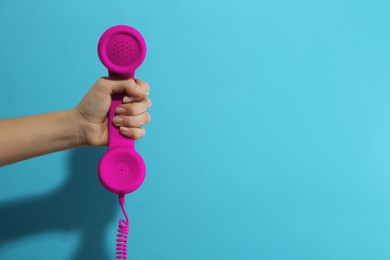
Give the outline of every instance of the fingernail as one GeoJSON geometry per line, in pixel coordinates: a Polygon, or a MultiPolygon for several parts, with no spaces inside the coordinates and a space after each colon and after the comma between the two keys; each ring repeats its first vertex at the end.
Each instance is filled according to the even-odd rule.
{"type": "Polygon", "coordinates": [[[134,98],[133,97],[129,97],[125,96],[123,99],[123,103],[128,103],[132,102],[134,98]]]}
{"type": "Polygon", "coordinates": [[[145,95],[148,96],[149,96],[150,92],[149,92],[145,95]]]}
{"type": "Polygon", "coordinates": [[[123,123],[123,119],[119,117],[114,117],[113,120],[114,125],[119,125],[123,123]]]}
{"type": "Polygon", "coordinates": [[[130,129],[126,127],[122,127],[124,126],[120,127],[120,131],[128,132],[130,129]]]}
{"type": "Polygon", "coordinates": [[[125,113],[125,109],[122,107],[117,107],[115,111],[116,114],[124,114],[125,113]]]}

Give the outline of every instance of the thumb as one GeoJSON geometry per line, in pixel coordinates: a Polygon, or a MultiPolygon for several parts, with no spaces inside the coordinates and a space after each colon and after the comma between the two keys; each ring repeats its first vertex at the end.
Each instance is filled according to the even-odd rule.
{"type": "Polygon", "coordinates": [[[110,95],[115,94],[123,94],[126,96],[128,96],[136,98],[144,98],[149,92],[149,86],[146,82],[139,80],[135,80],[131,78],[125,79],[121,79],[105,78],[107,84],[107,89],[110,95]]]}

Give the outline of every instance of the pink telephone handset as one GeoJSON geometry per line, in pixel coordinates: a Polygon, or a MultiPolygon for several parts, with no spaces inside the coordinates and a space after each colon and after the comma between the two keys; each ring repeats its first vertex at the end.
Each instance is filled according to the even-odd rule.
{"type": "MultiPolygon", "coordinates": [[[[127,240],[129,221],[126,213],[124,209],[124,198],[125,194],[133,192],[140,187],[144,180],[146,170],[144,162],[141,156],[135,151],[133,139],[121,135],[118,128],[113,125],[112,120],[115,115],[115,110],[117,106],[121,104],[124,94],[113,94],[111,105],[108,115],[108,150],[101,159],[98,168],[98,173],[99,179],[103,186],[108,190],[119,195],[119,203],[127,220],[119,220],[119,225],[117,239],[117,259],[127,259],[127,240]]],[[[142,63],[146,54],[146,44],[141,34],[133,28],[128,26],[120,25],[109,28],[104,32],[99,41],[98,46],[98,54],[101,61],[108,70],[109,77],[122,78],[134,78],[135,71],[142,63]]]]}

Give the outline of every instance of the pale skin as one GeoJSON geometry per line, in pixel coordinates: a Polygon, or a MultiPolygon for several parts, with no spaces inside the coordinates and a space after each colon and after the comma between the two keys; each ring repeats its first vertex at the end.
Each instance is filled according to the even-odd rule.
{"type": "Polygon", "coordinates": [[[89,90],[77,106],[68,110],[63,111],[24,117],[0,120],[0,166],[2,166],[38,156],[63,150],[86,146],[103,146],[107,145],[108,137],[108,120],[107,116],[111,103],[111,95],[115,93],[123,93],[125,97],[122,104],[115,111],[116,115],[112,121],[119,129],[122,135],[136,139],[144,137],[146,133],[144,129],[139,127],[148,123],[151,119],[150,115],[147,111],[151,106],[151,101],[147,96],[149,93],[149,85],[145,82],[141,80],[100,78],[89,90]]]}

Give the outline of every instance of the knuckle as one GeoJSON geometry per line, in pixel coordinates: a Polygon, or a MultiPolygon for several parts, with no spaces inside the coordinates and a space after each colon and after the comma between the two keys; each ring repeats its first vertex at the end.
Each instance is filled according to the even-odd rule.
{"type": "Polygon", "coordinates": [[[129,78],[128,81],[128,85],[132,88],[134,88],[136,85],[136,83],[134,79],[133,78],[129,78]]]}
{"type": "Polygon", "coordinates": [[[143,87],[149,91],[150,90],[150,86],[149,83],[145,82],[143,82],[144,87],[143,85],[143,87]]]}
{"type": "Polygon", "coordinates": [[[145,83],[145,84],[144,88],[146,93],[149,93],[150,91],[150,87],[148,83],[145,83]]]}
{"type": "Polygon", "coordinates": [[[101,77],[97,80],[96,84],[101,85],[103,85],[106,81],[107,80],[103,77],[101,77]]]}
{"type": "Polygon", "coordinates": [[[147,109],[151,108],[152,104],[152,103],[150,99],[146,97],[145,100],[146,98],[146,103],[147,109]]]}
{"type": "Polygon", "coordinates": [[[128,104],[126,108],[126,111],[128,115],[134,115],[136,114],[136,110],[134,104],[128,104]]]}
{"type": "Polygon", "coordinates": [[[96,83],[95,84],[98,89],[105,90],[108,88],[108,82],[105,78],[101,77],[96,81],[96,83]]]}
{"type": "Polygon", "coordinates": [[[149,92],[150,88],[150,85],[146,82],[142,80],[137,80],[137,82],[136,82],[140,89],[141,89],[145,90],[146,93],[149,92]]]}
{"type": "Polygon", "coordinates": [[[123,125],[127,126],[131,126],[131,121],[129,117],[125,116],[121,118],[123,118],[123,125]]]}
{"type": "Polygon", "coordinates": [[[141,138],[145,136],[146,132],[144,129],[140,128],[138,129],[133,129],[135,130],[134,133],[134,138],[137,139],[141,138]]]}
{"type": "Polygon", "coordinates": [[[125,88],[126,88],[131,91],[132,89],[133,91],[136,87],[136,84],[134,80],[135,79],[130,78],[126,80],[126,83],[125,88]]]}
{"type": "Polygon", "coordinates": [[[146,116],[146,122],[150,122],[151,120],[151,115],[149,113],[145,112],[146,116]]]}

